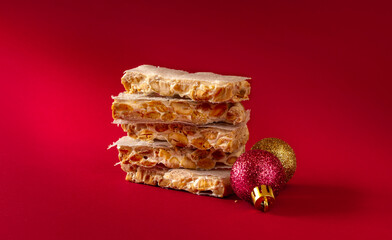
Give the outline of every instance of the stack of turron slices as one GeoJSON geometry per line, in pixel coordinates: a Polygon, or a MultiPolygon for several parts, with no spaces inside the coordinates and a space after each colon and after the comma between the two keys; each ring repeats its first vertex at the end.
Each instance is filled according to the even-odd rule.
{"type": "Polygon", "coordinates": [[[249,137],[249,132],[246,124],[249,119],[249,111],[245,110],[240,101],[248,100],[250,92],[249,78],[243,77],[222,75],[206,72],[191,73],[184,71],[146,65],[142,65],[133,69],[127,70],[121,80],[126,91],[113,98],[112,113],[115,124],[120,125],[127,134],[112,145],[117,147],[121,166],[126,173],[126,180],[133,182],[187,191],[196,194],[223,197],[230,195],[232,191],[230,184],[230,175],[231,167],[239,156],[245,151],[245,145],[249,137]]]}

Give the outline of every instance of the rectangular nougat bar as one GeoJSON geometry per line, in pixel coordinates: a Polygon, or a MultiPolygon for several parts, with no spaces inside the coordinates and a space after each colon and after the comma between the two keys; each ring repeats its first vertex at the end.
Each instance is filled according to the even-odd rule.
{"type": "Polygon", "coordinates": [[[167,142],[161,141],[149,142],[138,140],[126,136],[121,138],[111,146],[117,146],[119,153],[119,159],[121,163],[141,166],[145,167],[164,166],[168,168],[184,168],[191,169],[208,170],[216,168],[230,168],[236,160],[245,150],[245,146],[242,146],[232,153],[226,153],[221,150],[210,149],[206,150],[173,147],[167,142]]]}
{"type": "Polygon", "coordinates": [[[233,193],[230,183],[230,169],[218,169],[206,171],[200,171],[185,169],[170,169],[162,167],[157,167],[147,168],[129,164],[121,164],[122,169],[127,173],[126,180],[137,183],[142,183],[150,185],[160,186],[161,187],[187,191],[195,194],[212,196],[217,197],[224,197],[233,193]]]}
{"type": "Polygon", "coordinates": [[[196,148],[202,150],[206,150],[210,149],[221,150],[224,152],[233,152],[245,145],[249,138],[249,132],[246,124],[233,125],[223,124],[195,125],[191,125],[172,123],[171,124],[165,123],[136,123],[124,121],[114,122],[121,124],[123,129],[130,137],[141,140],[148,141],[160,140],[169,142],[172,146],[181,147],[196,148]]]}
{"type": "Polygon", "coordinates": [[[139,121],[160,122],[164,122],[171,123],[175,122],[180,123],[187,123],[199,125],[217,122],[224,122],[232,124],[242,123],[246,121],[249,113],[246,111],[241,103],[220,103],[196,102],[191,100],[174,98],[154,97],[149,97],[137,94],[130,94],[122,93],[116,97],[113,97],[114,101],[112,105],[112,115],[115,120],[120,119],[135,122],[139,121]]]}
{"type": "Polygon", "coordinates": [[[239,102],[248,99],[250,92],[250,85],[248,81],[249,78],[245,77],[222,75],[206,72],[189,73],[185,71],[171,69],[147,65],[141,65],[141,66],[125,71],[121,81],[127,92],[131,93],[156,94],[168,97],[181,97],[191,99],[197,101],[207,101],[216,103],[221,102],[239,102]]]}

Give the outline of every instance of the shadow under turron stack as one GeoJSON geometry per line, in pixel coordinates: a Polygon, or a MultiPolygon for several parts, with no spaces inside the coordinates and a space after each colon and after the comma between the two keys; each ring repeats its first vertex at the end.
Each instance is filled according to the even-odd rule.
{"type": "Polygon", "coordinates": [[[183,190],[196,194],[223,197],[230,195],[232,191],[230,184],[230,170],[239,155],[245,151],[245,145],[249,137],[249,132],[246,124],[249,119],[249,113],[240,102],[249,98],[250,90],[249,77],[228,76],[204,72],[193,73],[148,65],[142,65],[136,68],[127,70],[121,80],[126,91],[113,98],[112,111],[114,123],[120,125],[127,134],[112,145],[117,147],[121,166],[126,173],[126,180],[137,183],[141,183],[174,189],[183,190]]]}

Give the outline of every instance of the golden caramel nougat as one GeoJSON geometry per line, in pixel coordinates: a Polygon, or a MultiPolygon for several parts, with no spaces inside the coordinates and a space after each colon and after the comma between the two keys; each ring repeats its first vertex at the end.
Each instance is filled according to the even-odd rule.
{"type": "Polygon", "coordinates": [[[249,138],[249,132],[246,124],[233,125],[223,124],[193,125],[182,124],[174,123],[170,124],[164,123],[136,123],[124,121],[114,122],[121,124],[123,129],[130,137],[141,140],[148,141],[160,140],[169,142],[172,146],[179,147],[183,147],[196,148],[202,150],[206,150],[210,149],[221,150],[224,152],[233,152],[245,145],[249,138]]]}
{"type": "Polygon", "coordinates": [[[146,167],[153,167],[158,165],[162,165],[169,168],[184,168],[191,169],[208,170],[216,168],[230,168],[236,160],[245,150],[245,146],[241,147],[232,153],[226,153],[221,150],[210,149],[206,150],[173,147],[167,142],[159,141],[149,142],[138,140],[126,136],[121,138],[111,146],[117,146],[119,153],[119,159],[121,163],[126,163],[146,167]]]}
{"type": "Polygon", "coordinates": [[[239,102],[248,99],[250,92],[250,85],[248,81],[251,78],[236,76],[220,75],[215,73],[205,72],[190,73],[183,71],[148,65],[141,65],[141,66],[125,71],[121,81],[127,92],[132,93],[153,94],[157,94],[161,96],[172,97],[178,96],[191,99],[197,101],[207,101],[216,103],[223,102],[239,102]]]}
{"type": "Polygon", "coordinates": [[[147,168],[129,164],[121,164],[122,169],[127,173],[126,180],[131,182],[140,183],[157,186],[164,188],[168,188],[187,191],[195,194],[212,196],[221,198],[229,195],[233,193],[230,183],[230,169],[220,169],[204,171],[200,171],[185,169],[170,169],[162,167],[157,167],[147,168]]]}
{"type": "Polygon", "coordinates": [[[199,125],[218,122],[224,122],[232,124],[242,123],[246,121],[249,113],[246,111],[241,103],[220,103],[196,102],[191,100],[174,98],[153,97],[149,97],[137,94],[130,94],[122,93],[116,97],[113,97],[114,101],[112,105],[112,114],[114,119],[126,120],[136,122],[140,121],[176,123],[187,123],[199,125]]]}

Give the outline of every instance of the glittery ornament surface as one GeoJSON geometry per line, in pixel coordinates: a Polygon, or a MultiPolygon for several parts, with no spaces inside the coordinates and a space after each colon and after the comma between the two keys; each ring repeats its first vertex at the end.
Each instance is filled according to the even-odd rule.
{"type": "Polygon", "coordinates": [[[296,170],[296,157],[294,152],[292,148],[284,141],[280,139],[276,138],[265,138],[255,144],[252,148],[252,149],[256,149],[263,150],[270,152],[276,156],[281,162],[285,171],[286,175],[286,182],[288,182],[292,177],[296,170]]]}
{"type": "Polygon", "coordinates": [[[237,196],[244,200],[251,201],[251,196],[250,194],[254,187],[261,185],[266,185],[271,186],[276,197],[278,194],[280,189],[284,186],[286,177],[283,167],[279,159],[269,152],[262,150],[250,150],[241,155],[234,164],[231,171],[231,184],[233,189],[237,196]]]}

